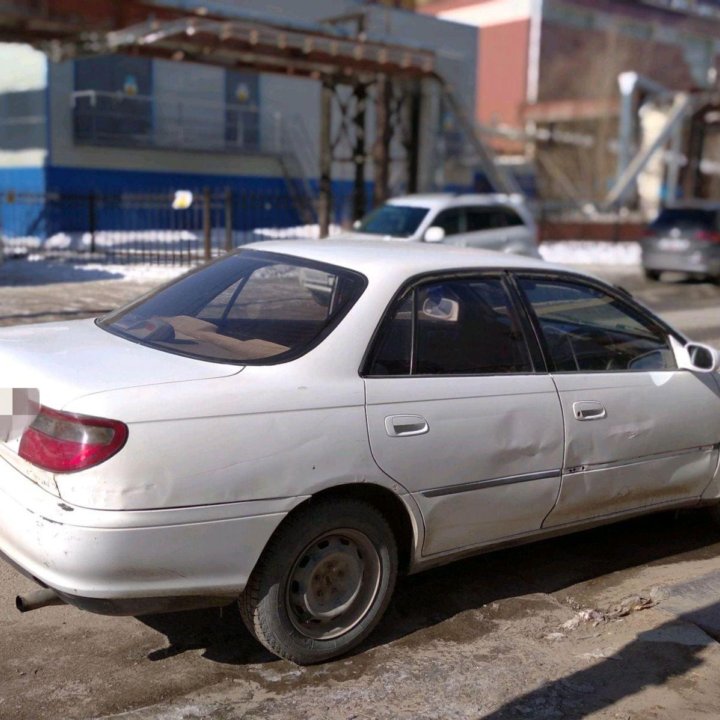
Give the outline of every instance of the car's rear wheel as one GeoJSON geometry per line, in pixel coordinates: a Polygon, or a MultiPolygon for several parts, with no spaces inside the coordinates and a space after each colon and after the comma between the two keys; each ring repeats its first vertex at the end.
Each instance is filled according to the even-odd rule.
{"type": "Polygon", "coordinates": [[[644,275],[647,280],[654,281],[659,281],[661,276],[661,272],[656,270],[644,269],[644,275]]]}
{"type": "Polygon", "coordinates": [[[397,574],[397,548],[393,532],[382,514],[366,501],[328,498],[307,504],[289,517],[269,543],[251,577],[239,603],[244,622],[256,638],[273,653],[300,665],[322,662],[347,652],[367,637],[385,612],[394,588],[397,574]]]}

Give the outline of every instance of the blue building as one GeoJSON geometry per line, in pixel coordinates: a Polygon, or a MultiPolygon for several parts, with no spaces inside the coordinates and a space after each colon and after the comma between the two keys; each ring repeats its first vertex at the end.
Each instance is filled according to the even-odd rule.
{"type": "MultiPolygon", "coordinates": [[[[13,213],[1,229],[7,234],[44,234],[73,229],[73,211],[55,212],[50,205],[59,197],[168,192],[185,188],[265,194],[297,200],[300,193],[312,194],[317,184],[321,85],[318,80],[242,69],[121,55],[103,55],[53,63],[38,51],[23,45],[0,45],[0,192],[11,202],[22,193],[36,193],[47,198],[43,212],[13,213]]],[[[365,9],[368,36],[389,42],[406,43],[435,50],[444,77],[452,79],[456,94],[472,109],[475,97],[476,33],[473,28],[423,15],[350,0],[278,0],[273,4],[274,22],[311,26],[329,17],[365,9]]],[[[419,184],[422,189],[470,185],[473,171],[460,165],[450,166],[438,157],[447,149],[441,140],[441,102],[437,88],[423,87],[424,112],[420,138],[419,184]]],[[[266,17],[266,3],[258,0],[204,2],[212,13],[244,19],[266,17]]],[[[338,219],[348,211],[342,200],[350,193],[355,168],[347,161],[333,167],[333,185],[338,219]]],[[[280,214],[277,207],[268,208],[267,218],[255,217],[257,224],[293,224],[303,220],[293,203],[284,203],[280,214]]],[[[391,172],[390,184],[394,192],[404,191],[399,174],[391,172]]],[[[372,148],[373,108],[369,107],[367,147],[372,148]]],[[[166,5],[192,8],[196,3],[167,0],[166,5]]],[[[372,174],[365,177],[370,190],[372,174]]]]}

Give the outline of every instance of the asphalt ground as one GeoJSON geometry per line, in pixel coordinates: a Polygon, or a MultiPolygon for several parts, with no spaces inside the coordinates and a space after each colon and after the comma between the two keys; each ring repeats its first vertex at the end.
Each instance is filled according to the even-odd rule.
{"type": "MultiPolygon", "coordinates": [[[[25,720],[116,717],[146,719],[226,718],[376,720],[548,718],[634,720],[689,720],[720,717],[717,680],[720,675],[720,531],[703,512],[689,512],[660,514],[470,559],[401,580],[391,608],[375,634],[351,656],[313,668],[299,668],[271,656],[249,637],[233,608],[131,618],[101,617],[66,607],[51,607],[20,616],[14,608],[14,595],[34,589],[32,583],[0,563],[0,719],[25,720]]],[[[0,325],[92,316],[130,300],[155,284],[104,277],[52,283],[20,282],[3,286],[0,270],[0,325]]],[[[597,267],[584,269],[624,287],[694,339],[720,346],[720,287],[675,279],[648,285],[636,269],[597,267]]]]}

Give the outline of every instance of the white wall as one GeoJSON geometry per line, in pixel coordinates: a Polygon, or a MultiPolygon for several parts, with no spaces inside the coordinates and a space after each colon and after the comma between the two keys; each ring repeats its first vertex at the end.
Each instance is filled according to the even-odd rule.
{"type": "Polygon", "coordinates": [[[222,68],[158,60],[153,63],[154,131],[158,144],[166,144],[170,147],[180,145],[190,148],[194,146],[205,148],[217,146],[220,151],[224,144],[225,120],[224,106],[225,96],[225,76],[222,68]]]}
{"type": "Polygon", "coordinates": [[[44,54],[27,45],[0,43],[0,168],[37,168],[44,164],[46,157],[45,89],[47,84],[47,61],[44,54]]]}

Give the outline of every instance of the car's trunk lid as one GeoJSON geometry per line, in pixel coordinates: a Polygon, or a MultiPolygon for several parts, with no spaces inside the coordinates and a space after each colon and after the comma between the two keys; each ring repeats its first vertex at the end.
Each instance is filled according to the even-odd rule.
{"type": "Polygon", "coordinates": [[[0,388],[38,388],[41,403],[60,410],[74,399],[85,395],[131,387],[205,379],[232,375],[242,370],[241,366],[197,360],[147,347],[112,334],[98,327],[92,319],[4,328],[0,331],[0,388]]]}

